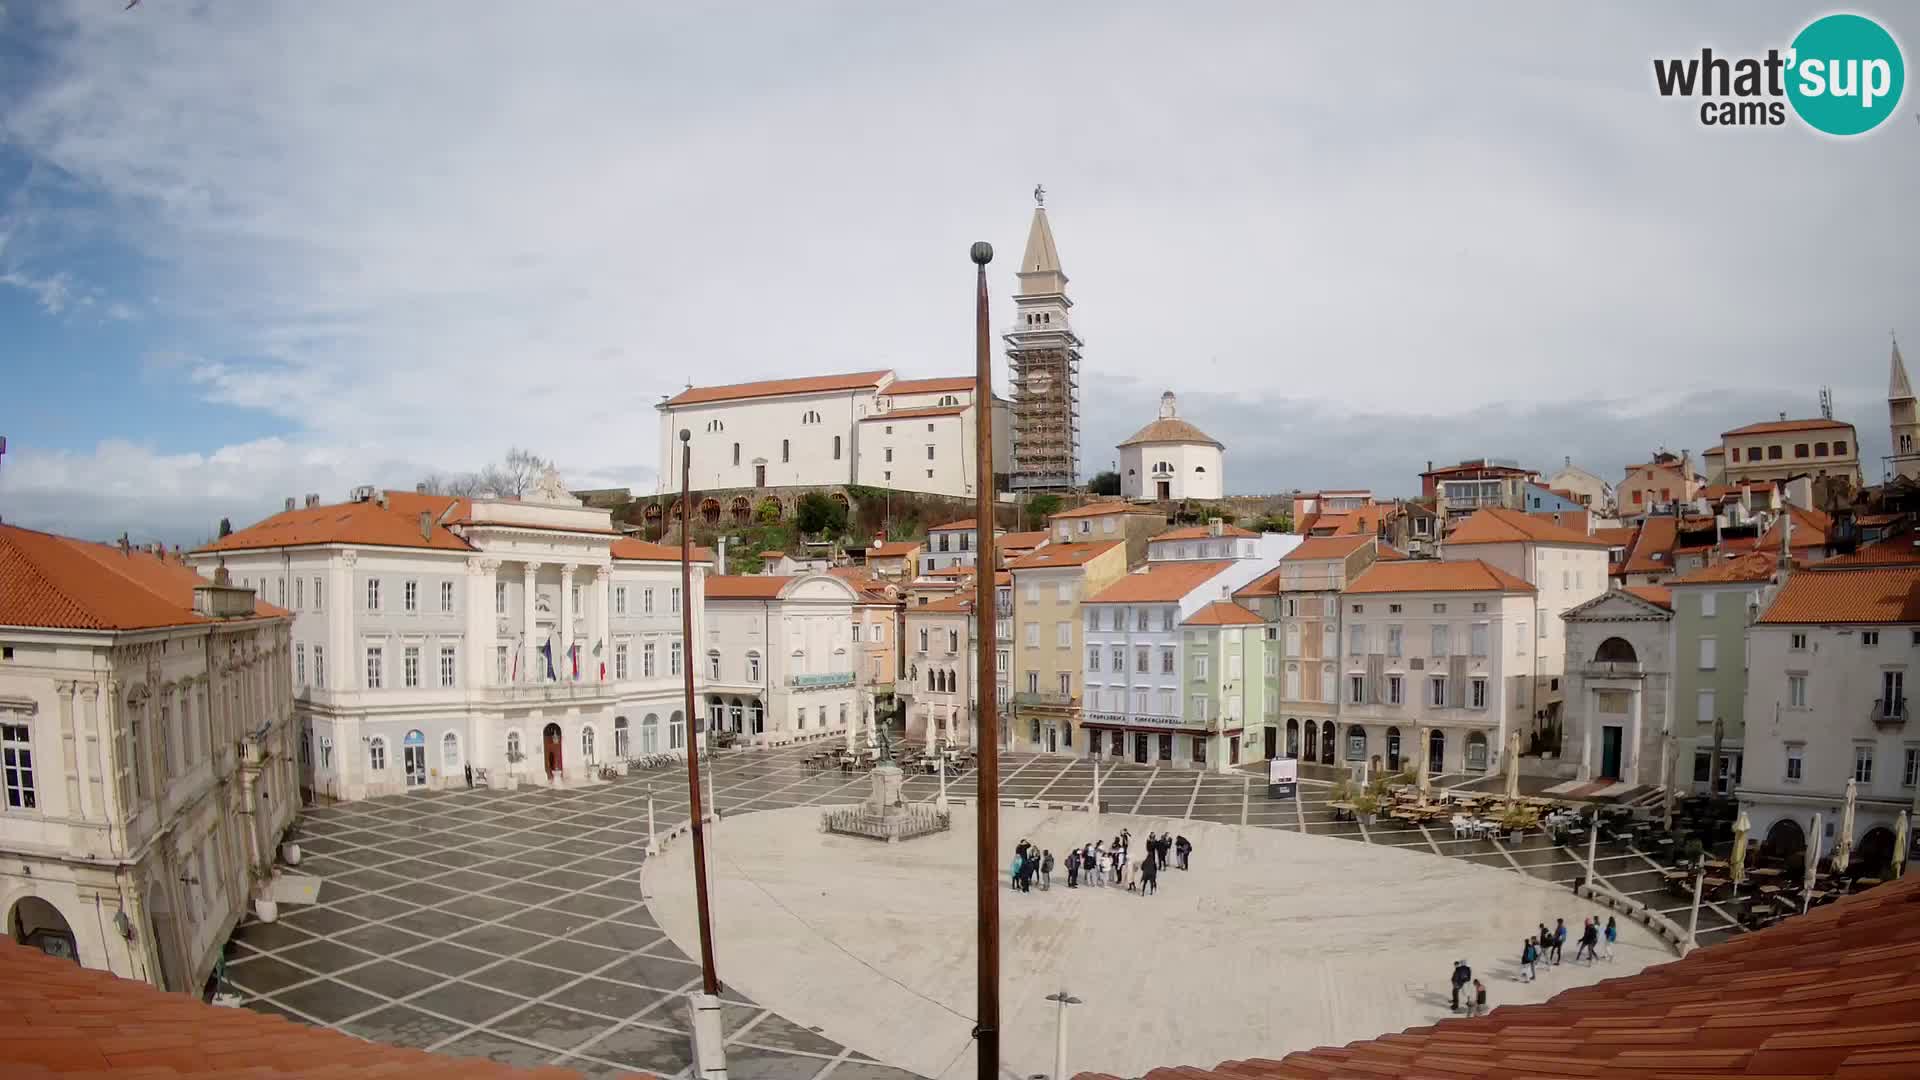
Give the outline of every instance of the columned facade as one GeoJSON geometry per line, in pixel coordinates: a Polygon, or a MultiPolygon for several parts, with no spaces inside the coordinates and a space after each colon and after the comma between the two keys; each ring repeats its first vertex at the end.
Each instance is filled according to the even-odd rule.
{"type": "Polygon", "coordinates": [[[1673,738],[1672,693],[1672,609],[1659,592],[1614,590],[1565,612],[1562,617],[1566,630],[1566,722],[1561,747],[1574,759],[1579,779],[1593,782],[1660,787],[1680,782],[1680,751],[1673,738]]]}

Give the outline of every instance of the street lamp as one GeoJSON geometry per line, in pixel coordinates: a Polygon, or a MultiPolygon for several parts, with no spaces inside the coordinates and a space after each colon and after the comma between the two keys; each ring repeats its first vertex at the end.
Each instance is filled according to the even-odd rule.
{"type": "Polygon", "coordinates": [[[1054,1080],[1067,1080],[1067,1011],[1070,1006],[1083,1004],[1082,999],[1072,996],[1064,988],[1057,993],[1046,996],[1046,1000],[1058,1003],[1054,1080]]]}

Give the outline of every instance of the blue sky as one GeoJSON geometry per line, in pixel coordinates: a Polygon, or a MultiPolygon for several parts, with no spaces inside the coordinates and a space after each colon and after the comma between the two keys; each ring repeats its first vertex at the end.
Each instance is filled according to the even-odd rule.
{"type": "MultiPolygon", "coordinates": [[[[382,8],[377,36],[356,5],[0,2],[0,433],[0,516],[82,535],[198,540],[223,516],[248,522],[293,496],[473,467],[518,444],[554,457],[575,485],[649,484],[656,438],[652,403],[686,384],[894,366],[909,376],[965,373],[971,361],[969,242],[994,242],[996,322],[1003,324],[1034,183],[1044,182],[1087,353],[1084,471],[1097,470],[1170,388],[1187,416],[1226,442],[1232,490],[1362,485],[1406,494],[1424,462],[1491,453],[1549,468],[1567,456],[1608,477],[1659,446],[1704,450],[1725,427],[1813,407],[1827,384],[1870,455],[1884,453],[1888,330],[1918,342],[1920,130],[1911,88],[1895,122],[1863,140],[1822,139],[1798,127],[1714,131],[1652,89],[1651,58],[1779,46],[1822,7],[1788,4],[1478,6],[1470,20],[1438,6],[1216,4],[1199,20],[1146,3],[918,10],[829,3],[689,9],[422,2],[382,8]]],[[[1877,13],[1904,42],[1920,42],[1920,17],[1896,6],[1877,13]]]]}

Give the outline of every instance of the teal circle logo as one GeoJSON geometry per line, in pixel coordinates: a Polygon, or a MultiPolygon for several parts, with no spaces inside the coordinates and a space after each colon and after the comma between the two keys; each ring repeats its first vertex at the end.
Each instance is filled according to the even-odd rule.
{"type": "Polygon", "coordinates": [[[1818,131],[1837,136],[1859,135],[1875,128],[1893,113],[1904,92],[1904,64],[1900,48],[1891,35],[1875,21],[1855,14],[1833,14],[1818,19],[1801,30],[1792,43],[1786,91],[1790,104],[1803,121],[1818,131]]]}

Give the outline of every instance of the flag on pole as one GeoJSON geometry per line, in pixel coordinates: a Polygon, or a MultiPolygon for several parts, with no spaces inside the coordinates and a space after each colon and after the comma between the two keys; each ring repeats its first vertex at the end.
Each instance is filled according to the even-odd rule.
{"type": "Polygon", "coordinates": [[[602,647],[604,643],[604,639],[597,639],[593,651],[593,655],[599,659],[599,680],[602,682],[606,681],[607,672],[605,659],[602,655],[602,647]]]}
{"type": "Polygon", "coordinates": [[[570,678],[576,682],[579,678],[579,652],[580,646],[578,642],[569,643],[568,651],[571,670],[570,678]]]}
{"type": "Polygon", "coordinates": [[[525,637],[524,633],[516,638],[511,661],[510,682],[517,682],[518,659],[524,645],[525,637]]]}
{"type": "Polygon", "coordinates": [[[557,681],[553,660],[551,636],[541,646],[540,651],[545,661],[546,667],[546,676],[549,681],[557,681]]]}

